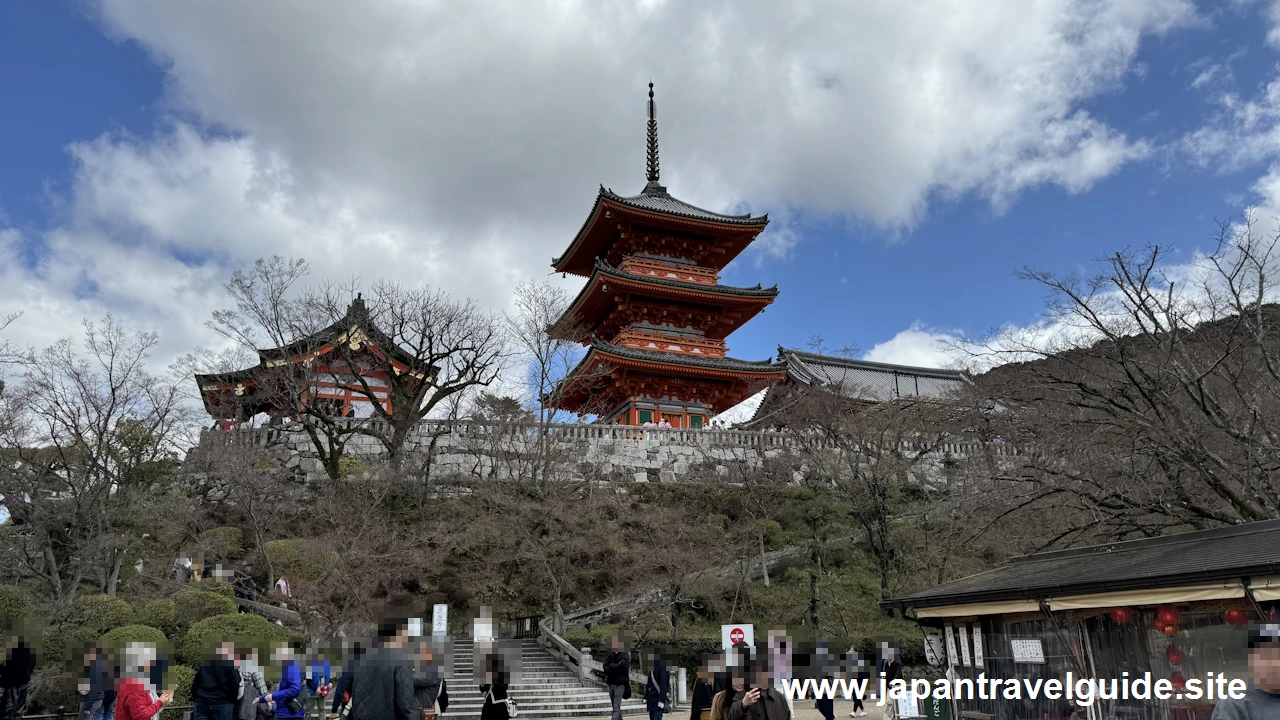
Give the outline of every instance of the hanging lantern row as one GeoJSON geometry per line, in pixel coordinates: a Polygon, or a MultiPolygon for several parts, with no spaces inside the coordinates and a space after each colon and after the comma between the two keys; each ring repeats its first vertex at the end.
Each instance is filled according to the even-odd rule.
{"type": "Polygon", "coordinates": [[[1184,653],[1179,647],[1171,645],[1166,650],[1166,660],[1172,665],[1180,665],[1184,658],[1184,653]]]}
{"type": "Polygon", "coordinates": [[[1180,672],[1173,672],[1170,677],[1170,682],[1174,690],[1182,690],[1186,684],[1186,677],[1180,672]]]}
{"type": "MultiPolygon", "coordinates": [[[[1178,632],[1179,611],[1174,605],[1166,604],[1157,607],[1153,627],[1167,635],[1172,636],[1178,632]]],[[[1238,626],[1247,624],[1250,620],[1248,613],[1243,609],[1234,608],[1224,611],[1224,618],[1227,623],[1238,626]]],[[[1134,614],[1130,607],[1113,608],[1108,614],[1112,621],[1118,624],[1126,624],[1133,620],[1134,614]]]]}

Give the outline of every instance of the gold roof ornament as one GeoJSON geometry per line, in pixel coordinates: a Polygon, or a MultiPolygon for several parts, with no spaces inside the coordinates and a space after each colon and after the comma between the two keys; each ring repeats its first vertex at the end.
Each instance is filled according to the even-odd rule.
{"type": "Polygon", "coordinates": [[[234,394],[237,396],[243,396],[245,392],[245,387],[243,383],[237,383],[234,389],[234,394]]]}

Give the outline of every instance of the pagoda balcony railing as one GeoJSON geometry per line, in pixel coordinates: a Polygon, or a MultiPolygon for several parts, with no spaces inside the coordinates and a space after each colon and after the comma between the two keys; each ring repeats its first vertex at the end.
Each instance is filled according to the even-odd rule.
{"type": "MultiPolygon", "coordinates": [[[[766,450],[791,448],[832,449],[844,444],[832,441],[816,433],[713,429],[686,429],[567,423],[504,423],[458,420],[423,420],[414,433],[419,439],[450,435],[462,438],[494,440],[526,438],[530,440],[543,436],[560,441],[586,441],[710,447],[736,447],[766,450]]],[[[961,457],[982,453],[1000,456],[1013,456],[1019,454],[1014,446],[1006,442],[959,438],[932,439],[901,440],[898,450],[906,455],[921,452],[942,457],[961,457]]],[[[248,445],[269,446],[301,430],[297,422],[283,425],[204,430],[201,441],[225,445],[248,445]]],[[[363,419],[338,420],[338,429],[391,434],[384,421],[363,419]]]]}

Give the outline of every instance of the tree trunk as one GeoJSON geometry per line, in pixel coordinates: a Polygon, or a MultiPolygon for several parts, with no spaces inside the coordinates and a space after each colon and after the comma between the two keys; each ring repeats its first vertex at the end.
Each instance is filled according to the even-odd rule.
{"type": "Polygon", "coordinates": [[[762,528],[759,534],[759,547],[760,551],[761,567],[763,578],[763,583],[765,587],[770,587],[770,582],[769,573],[767,565],[764,537],[764,531],[762,528]]]}
{"type": "Polygon", "coordinates": [[[116,550],[114,559],[107,581],[106,594],[110,596],[115,596],[117,592],[120,571],[126,554],[125,550],[116,550]]]}
{"type": "Polygon", "coordinates": [[[810,565],[810,588],[809,619],[816,632],[818,630],[819,618],[819,588],[818,584],[819,576],[821,570],[820,565],[821,561],[819,551],[815,547],[812,557],[813,562],[810,565]]]}

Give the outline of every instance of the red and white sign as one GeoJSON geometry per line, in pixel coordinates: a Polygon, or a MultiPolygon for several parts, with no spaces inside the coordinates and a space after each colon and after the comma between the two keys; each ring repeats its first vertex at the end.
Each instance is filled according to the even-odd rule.
{"type": "Polygon", "coordinates": [[[727,650],[737,643],[743,642],[750,646],[754,646],[754,638],[753,625],[747,624],[743,625],[722,625],[722,648],[727,650]]]}

